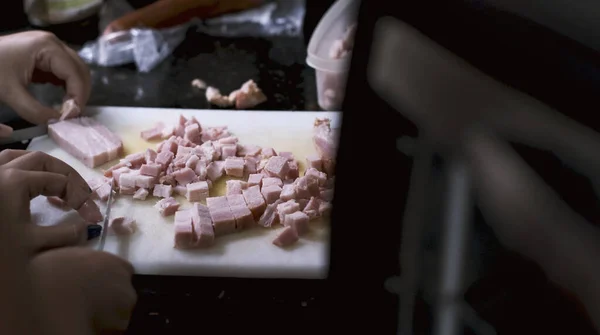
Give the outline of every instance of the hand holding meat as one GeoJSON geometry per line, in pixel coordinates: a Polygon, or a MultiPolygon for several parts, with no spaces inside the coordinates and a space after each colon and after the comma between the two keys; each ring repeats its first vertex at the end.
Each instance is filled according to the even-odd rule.
{"type": "Polygon", "coordinates": [[[25,245],[33,252],[44,249],[68,245],[76,245],[86,240],[86,226],[84,222],[95,223],[102,220],[102,216],[96,204],[90,199],[91,191],[83,178],[71,167],[60,160],[41,152],[33,152],[18,150],[5,150],[0,153],[0,209],[3,219],[3,224],[19,225],[25,232],[25,245]],[[40,195],[57,197],[71,208],[77,209],[84,220],[80,222],[50,227],[42,227],[31,224],[30,201],[40,195]]]}
{"type": "Polygon", "coordinates": [[[107,330],[123,330],[127,328],[131,312],[137,299],[135,291],[131,283],[133,268],[129,263],[113,255],[84,248],[63,248],[45,252],[35,257],[31,264],[31,272],[34,279],[34,286],[38,295],[36,300],[41,310],[47,329],[51,329],[53,334],[92,334],[107,330]]]}
{"type": "MultiPolygon", "coordinates": [[[[2,80],[0,84],[0,100],[9,106],[24,119],[32,123],[39,124],[45,123],[52,119],[59,119],[60,113],[52,108],[41,104],[27,90],[27,86],[32,83],[49,83],[64,86],[66,90],[65,100],[72,99],[78,107],[82,107],[86,104],[89,97],[91,85],[90,74],[88,68],[74,51],[68,47],[52,34],[39,31],[29,31],[0,37],[0,76],[2,80]]],[[[11,129],[3,125],[0,129],[0,136],[10,135],[11,129]]]]}

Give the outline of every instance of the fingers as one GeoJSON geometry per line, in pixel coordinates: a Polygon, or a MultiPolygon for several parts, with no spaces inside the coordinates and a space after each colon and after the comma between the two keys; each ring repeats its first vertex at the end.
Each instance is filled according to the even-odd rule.
{"type": "Polygon", "coordinates": [[[8,137],[12,134],[13,130],[13,128],[9,126],[2,124],[0,124],[0,138],[3,138],[8,137]]]}
{"type": "Polygon", "coordinates": [[[5,97],[5,103],[18,112],[21,117],[27,121],[34,124],[45,124],[51,119],[60,117],[58,111],[43,105],[27,91],[26,87],[16,84],[10,86],[10,92],[5,97]]]}
{"type": "Polygon", "coordinates": [[[30,151],[23,150],[5,149],[7,150],[0,151],[0,166],[4,165],[15,159],[24,155],[30,153],[30,151]]]}
{"type": "Polygon", "coordinates": [[[31,225],[29,227],[29,232],[32,251],[37,252],[57,248],[71,246],[76,246],[84,243],[87,239],[87,225],[82,222],[70,222],[72,223],[58,224],[60,225],[41,227],[43,226],[31,225]]]}

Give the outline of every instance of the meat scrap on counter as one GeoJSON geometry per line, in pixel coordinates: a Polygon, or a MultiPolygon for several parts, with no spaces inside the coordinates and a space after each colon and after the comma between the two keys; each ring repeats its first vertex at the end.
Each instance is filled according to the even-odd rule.
{"type": "Polygon", "coordinates": [[[247,109],[252,108],[268,100],[266,96],[253,80],[248,80],[239,89],[232,92],[226,96],[221,93],[219,89],[209,86],[206,89],[206,98],[209,103],[224,108],[235,106],[236,109],[247,109]]]}
{"type": "Polygon", "coordinates": [[[346,56],[351,53],[354,45],[354,39],[356,31],[356,22],[347,27],[342,37],[334,41],[330,48],[329,54],[330,58],[335,59],[340,59],[346,56]]]}
{"type": "Polygon", "coordinates": [[[144,139],[151,140],[158,137],[164,140],[153,149],[128,155],[112,167],[104,171],[105,179],[89,181],[90,186],[100,200],[106,201],[111,188],[106,189],[111,176],[120,195],[131,195],[135,199],[142,201],[150,197],[159,199],[155,206],[161,216],[174,219],[174,247],[178,249],[193,249],[210,247],[218,237],[257,227],[269,228],[280,225],[284,227],[272,243],[276,246],[284,248],[298,242],[311,228],[310,222],[329,215],[334,189],[334,171],[337,140],[335,131],[331,128],[329,119],[315,119],[313,141],[317,154],[305,158],[308,167],[303,175],[299,175],[298,162],[291,152],[277,152],[273,149],[243,144],[225,126],[215,127],[202,126],[194,117],[186,118],[182,114],[174,127],[168,127],[161,123],[139,135],[144,139]],[[212,194],[212,184],[225,176],[235,178],[226,181],[226,194],[218,196],[212,194]],[[192,208],[182,209],[174,195],[183,196],[192,204],[192,208]]]}

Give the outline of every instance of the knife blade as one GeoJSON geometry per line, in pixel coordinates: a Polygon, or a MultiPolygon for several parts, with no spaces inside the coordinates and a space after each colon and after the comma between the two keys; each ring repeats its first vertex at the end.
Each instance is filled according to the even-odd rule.
{"type": "Polygon", "coordinates": [[[98,251],[104,251],[104,248],[107,235],[111,209],[114,190],[114,178],[111,178],[111,189],[107,203],[107,207],[103,224],[100,241],[98,249],[98,251]]]}
{"type": "Polygon", "coordinates": [[[41,136],[48,134],[48,126],[45,124],[41,125],[25,128],[13,131],[13,133],[8,137],[4,138],[0,138],[0,145],[4,145],[9,144],[26,141],[41,136]]]}

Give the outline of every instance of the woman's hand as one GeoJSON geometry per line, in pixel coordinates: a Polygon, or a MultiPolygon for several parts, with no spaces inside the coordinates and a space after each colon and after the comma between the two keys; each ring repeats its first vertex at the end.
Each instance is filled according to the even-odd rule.
{"type": "MultiPolygon", "coordinates": [[[[50,107],[43,105],[28,92],[27,87],[30,83],[52,83],[58,85],[65,86],[66,92],[65,100],[72,97],[79,107],[83,108],[87,102],[90,94],[91,86],[90,72],[85,64],[77,54],[63,43],[53,34],[40,31],[30,31],[0,37],[0,99],[24,119],[35,124],[42,124],[52,119],[60,118],[59,112],[50,107]]],[[[8,136],[13,130],[3,124],[0,128],[0,136],[8,136]]]]}

